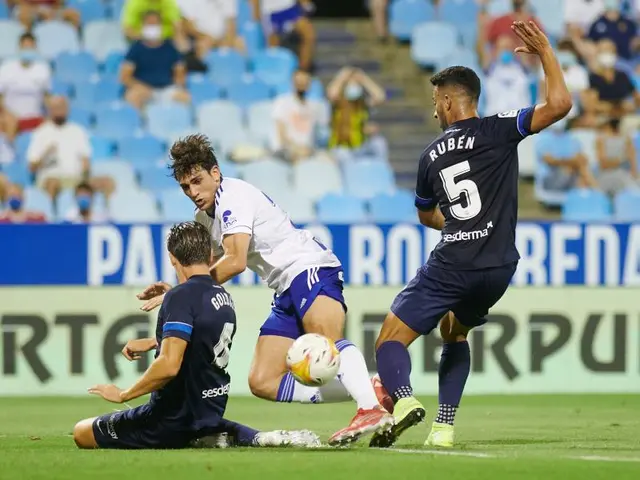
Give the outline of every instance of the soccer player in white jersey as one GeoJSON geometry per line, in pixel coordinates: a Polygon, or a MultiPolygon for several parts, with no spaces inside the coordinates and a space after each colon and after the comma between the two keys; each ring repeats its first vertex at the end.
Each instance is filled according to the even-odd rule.
{"type": "MultiPolygon", "coordinates": [[[[223,284],[248,268],[257,273],[275,293],[270,314],[261,328],[250,372],[249,383],[252,393],[261,398],[281,402],[318,403],[354,399],[358,406],[357,413],[348,426],[334,434],[328,441],[333,445],[344,445],[355,441],[363,435],[376,432],[383,433],[391,428],[394,420],[378,403],[363,355],[352,343],[343,338],[346,306],[343,296],[343,271],[340,262],[334,254],[314,238],[309,231],[298,229],[291,222],[288,215],[265,194],[243,180],[222,177],[214,151],[205,135],[191,135],[176,142],[171,148],[172,172],[184,192],[197,206],[196,219],[212,232],[214,260],[210,273],[214,280],[223,284]],[[323,387],[310,387],[297,383],[287,369],[285,361],[287,351],[295,339],[304,333],[318,333],[333,339],[342,356],[337,381],[323,387]]],[[[170,286],[160,283],[149,287],[138,297],[143,300],[152,299],[142,309],[153,309],[170,286]]]]}

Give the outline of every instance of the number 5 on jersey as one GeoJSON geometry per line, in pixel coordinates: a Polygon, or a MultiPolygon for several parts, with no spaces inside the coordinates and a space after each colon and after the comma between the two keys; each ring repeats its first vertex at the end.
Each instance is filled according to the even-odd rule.
{"type": "Polygon", "coordinates": [[[218,369],[225,370],[228,365],[230,356],[230,349],[232,342],[234,331],[234,324],[229,322],[224,324],[218,343],[213,347],[214,358],[213,363],[218,369]]]}
{"type": "Polygon", "coordinates": [[[460,175],[470,172],[470,165],[468,161],[464,161],[441,170],[440,174],[446,194],[451,204],[450,209],[451,214],[458,220],[468,220],[474,217],[480,213],[482,207],[482,203],[476,183],[470,179],[466,179],[456,182],[455,179],[460,175]],[[465,194],[467,206],[464,206],[460,203],[453,202],[459,202],[463,193],[465,194]]]}

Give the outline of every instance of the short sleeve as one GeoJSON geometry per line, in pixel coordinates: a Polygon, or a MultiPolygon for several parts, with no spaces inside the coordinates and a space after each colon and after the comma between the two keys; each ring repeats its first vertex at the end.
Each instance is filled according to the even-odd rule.
{"type": "Polygon", "coordinates": [[[518,142],[531,134],[531,124],[535,106],[501,113],[492,117],[494,124],[494,134],[497,140],[501,142],[508,141],[513,141],[518,142]]]}
{"type": "Polygon", "coordinates": [[[92,154],[92,149],[89,136],[86,130],[82,126],[78,125],[78,150],[81,155],[86,157],[91,158],[92,154]]]}
{"type": "Polygon", "coordinates": [[[125,61],[133,64],[137,64],[139,60],[140,56],[139,54],[140,52],[140,47],[138,42],[136,42],[131,45],[125,57],[125,61]]]}
{"type": "Polygon", "coordinates": [[[285,121],[286,113],[286,106],[284,98],[279,98],[273,103],[272,118],[277,121],[285,121]]]}
{"type": "Polygon", "coordinates": [[[221,227],[221,233],[222,237],[233,234],[242,233],[252,235],[255,216],[253,204],[250,199],[251,195],[248,195],[244,192],[240,192],[236,195],[224,190],[220,193],[220,189],[225,189],[224,185],[221,185],[216,202],[216,211],[215,215],[219,218],[221,227]]]}
{"type": "Polygon", "coordinates": [[[419,164],[415,195],[415,205],[419,210],[424,211],[432,210],[436,206],[437,202],[429,176],[429,169],[432,162],[425,153],[421,156],[419,164]]]}
{"type": "Polygon", "coordinates": [[[174,337],[189,341],[193,330],[194,320],[193,314],[188,300],[188,296],[181,294],[184,292],[180,289],[166,294],[162,306],[163,323],[162,338],[174,337]]]}
{"type": "Polygon", "coordinates": [[[174,68],[177,64],[180,64],[183,60],[182,54],[177,49],[172,41],[169,42],[169,43],[171,63],[174,68]]]}

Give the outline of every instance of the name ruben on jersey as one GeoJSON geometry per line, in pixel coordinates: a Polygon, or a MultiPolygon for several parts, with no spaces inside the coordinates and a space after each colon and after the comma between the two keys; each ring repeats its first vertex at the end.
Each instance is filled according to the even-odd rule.
{"type": "Polygon", "coordinates": [[[429,151],[429,158],[434,162],[439,156],[451,151],[460,150],[473,150],[476,138],[475,136],[469,136],[461,135],[460,137],[454,138],[452,137],[442,141],[435,145],[434,148],[429,151]]]}

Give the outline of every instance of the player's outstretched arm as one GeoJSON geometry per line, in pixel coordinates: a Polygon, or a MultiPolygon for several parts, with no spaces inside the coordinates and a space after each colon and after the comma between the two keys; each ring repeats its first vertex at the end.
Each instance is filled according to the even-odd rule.
{"type": "Polygon", "coordinates": [[[564,76],[558,61],[547,37],[533,21],[527,22],[517,21],[512,24],[512,29],[525,45],[517,48],[514,52],[539,55],[545,75],[546,90],[544,103],[538,104],[535,108],[532,118],[530,130],[535,133],[540,131],[566,116],[572,108],[572,98],[564,80],[564,76]]]}
{"type": "Polygon", "coordinates": [[[224,251],[224,255],[211,267],[210,272],[211,276],[217,283],[221,285],[245,270],[247,266],[247,259],[251,235],[244,233],[235,233],[233,234],[225,235],[222,242],[224,251]]]}

